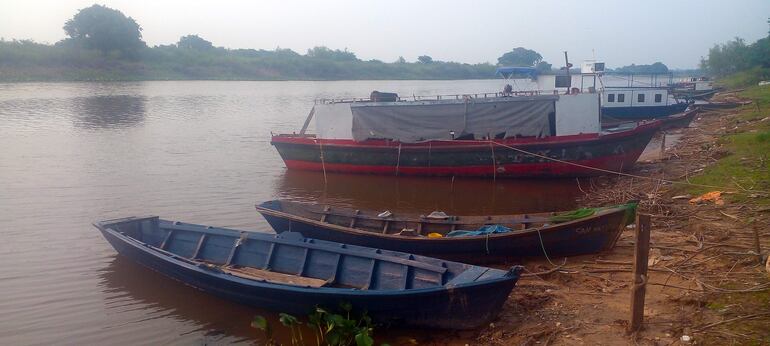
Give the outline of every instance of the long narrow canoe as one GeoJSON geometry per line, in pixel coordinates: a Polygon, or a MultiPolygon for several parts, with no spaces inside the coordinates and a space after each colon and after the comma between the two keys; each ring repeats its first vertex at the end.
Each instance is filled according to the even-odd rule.
{"type": "Polygon", "coordinates": [[[519,278],[522,268],[516,266],[507,271],[471,265],[404,253],[306,238],[296,232],[286,232],[278,235],[204,226],[164,220],[154,217],[132,217],[94,223],[118,253],[167,276],[207,292],[244,304],[303,316],[317,306],[335,309],[343,302],[352,304],[356,311],[366,311],[374,320],[382,323],[457,329],[475,328],[488,322],[496,316],[519,278]]]}
{"type": "Polygon", "coordinates": [[[610,207],[591,209],[587,208],[571,212],[488,216],[450,216],[444,219],[429,218],[423,215],[392,213],[381,217],[379,212],[339,208],[274,199],[256,206],[257,210],[277,232],[292,231],[314,238],[413,253],[440,258],[476,263],[492,262],[504,259],[539,256],[559,257],[594,253],[613,248],[625,226],[634,221],[636,202],[610,207]],[[511,228],[510,232],[468,236],[446,237],[449,232],[460,230],[476,230],[485,225],[499,225],[511,228]],[[438,233],[442,237],[429,237],[430,233],[438,233]]]}
{"type": "MultiPolygon", "coordinates": [[[[676,128],[684,128],[689,126],[690,124],[700,111],[701,107],[700,104],[694,108],[685,112],[664,117],[659,118],[655,118],[661,122],[660,130],[666,130],[676,128]]],[[[621,130],[625,128],[636,126],[636,121],[630,120],[617,119],[609,117],[603,117],[602,122],[602,128],[605,130],[610,131],[614,128],[617,130],[621,130]]]]}

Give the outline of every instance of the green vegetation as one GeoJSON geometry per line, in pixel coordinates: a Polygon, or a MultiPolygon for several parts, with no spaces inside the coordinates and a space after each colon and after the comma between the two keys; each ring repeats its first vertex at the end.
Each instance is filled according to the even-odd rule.
{"type": "MultiPolygon", "coordinates": [[[[732,126],[740,126],[747,122],[752,122],[751,127],[742,129],[746,131],[722,137],[721,142],[730,153],[726,156],[719,159],[717,163],[707,168],[703,174],[690,178],[690,182],[700,184],[731,187],[737,190],[746,190],[739,194],[728,195],[728,199],[738,202],[751,198],[758,204],[770,204],[770,196],[764,195],[761,191],[770,191],[770,120],[760,120],[767,117],[767,111],[770,107],[770,86],[754,86],[741,93],[741,96],[753,100],[754,104],[744,107],[739,117],[732,126]],[[755,195],[751,190],[758,191],[755,195]]],[[[713,189],[698,187],[691,187],[688,191],[694,194],[701,194],[713,189]]]]}
{"type": "Polygon", "coordinates": [[[544,58],[536,51],[521,47],[517,47],[498,58],[498,65],[507,66],[511,66],[536,67],[541,72],[550,72],[553,66],[542,59],[544,58]]]}
{"type": "MultiPolygon", "coordinates": [[[[354,345],[359,346],[371,346],[375,343],[372,337],[373,325],[370,317],[365,312],[358,318],[351,318],[352,305],[344,303],[340,304],[343,314],[331,313],[324,309],[317,307],[308,317],[305,325],[294,316],[284,313],[279,314],[279,320],[284,327],[289,328],[291,339],[291,345],[300,346],[308,345],[303,336],[303,329],[308,329],[315,334],[315,345],[319,346],[323,345],[338,346],[354,345]]],[[[266,336],[268,344],[278,344],[273,337],[273,331],[267,320],[262,316],[255,316],[251,326],[262,331],[266,336]]]]}
{"type": "Polygon", "coordinates": [[[229,49],[218,47],[198,35],[183,36],[176,44],[147,47],[142,37],[140,24],[116,10],[98,4],[81,10],[65,23],[63,29],[69,37],[53,45],[42,44],[27,40],[0,40],[0,82],[26,81],[117,80],[182,80],[186,79],[225,80],[332,80],[355,79],[458,79],[493,78],[495,67],[490,63],[473,64],[437,61],[427,55],[419,57],[417,62],[409,63],[402,57],[391,64],[377,60],[362,61],[352,52],[319,46],[309,49],[304,56],[289,49],[262,50],[248,49],[229,49]]]}
{"type": "MultiPolygon", "coordinates": [[[[731,126],[743,132],[722,137],[721,141],[730,153],[708,169],[703,174],[690,179],[692,183],[720,186],[726,186],[745,191],[739,194],[731,195],[729,199],[741,201],[753,196],[751,190],[761,191],[754,196],[757,203],[766,204],[770,203],[770,196],[760,192],[770,190],[770,125],[770,120],[765,120],[770,106],[770,86],[756,86],[758,81],[770,79],[770,31],[768,36],[748,46],[742,39],[738,38],[725,44],[716,45],[710,50],[708,59],[702,59],[701,66],[713,75],[722,76],[718,83],[732,88],[752,86],[741,92],[739,96],[750,99],[755,103],[742,109],[739,116],[731,126]],[[746,122],[750,122],[750,126],[744,126],[746,122]]],[[[705,193],[707,188],[691,188],[691,193],[705,193]]]]}
{"type": "Polygon", "coordinates": [[[665,74],[671,72],[666,65],[660,62],[656,62],[649,65],[639,65],[633,64],[614,69],[611,71],[618,73],[641,74],[665,74]]]}
{"type": "Polygon", "coordinates": [[[770,32],[768,37],[763,38],[751,44],[747,44],[743,39],[737,37],[733,40],[723,44],[718,44],[709,50],[708,58],[702,58],[700,64],[702,69],[706,71],[713,76],[723,78],[722,82],[725,86],[733,88],[751,85],[755,85],[760,81],[770,79],[770,32]]]}

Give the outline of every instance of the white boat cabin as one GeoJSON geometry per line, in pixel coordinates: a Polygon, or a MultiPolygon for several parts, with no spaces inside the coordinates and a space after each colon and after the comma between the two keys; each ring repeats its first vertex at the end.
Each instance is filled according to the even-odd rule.
{"type": "Polygon", "coordinates": [[[664,88],[605,88],[601,93],[601,106],[606,108],[621,107],[638,107],[665,106],[676,102],[674,100],[670,100],[668,90],[664,88]]]}

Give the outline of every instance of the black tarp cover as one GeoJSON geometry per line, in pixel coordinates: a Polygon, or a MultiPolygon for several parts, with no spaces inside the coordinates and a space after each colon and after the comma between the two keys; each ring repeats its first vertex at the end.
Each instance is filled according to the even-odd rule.
{"type": "Polygon", "coordinates": [[[555,112],[555,102],[559,96],[547,96],[512,97],[485,99],[471,99],[373,103],[351,104],[353,140],[360,141],[376,138],[396,140],[407,143],[411,143],[432,140],[451,140],[453,130],[456,138],[463,135],[472,134],[478,139],[489,135],[494,136],[504,132],[505,137],[524,136],[546,137],[550,132],[549,113],[555,112]]]}

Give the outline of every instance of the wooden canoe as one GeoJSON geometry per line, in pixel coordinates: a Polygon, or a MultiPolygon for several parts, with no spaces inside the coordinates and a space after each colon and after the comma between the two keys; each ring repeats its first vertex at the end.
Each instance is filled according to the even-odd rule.
{"type": "Polygon", "coordinates": [[[394,213],[386,217],[380,217],[378,211],[367,211],[308,204],[275,199],[256,206],[257,210],[277,232],[289,231],[299,232],[308,237],[419,254],[452,260],[459,260],[474,263],[481,263],[513,258],[540,256],[558,257],[593,253],[613,248],[622,230],[635,219],[636,202],[611,207],[597,208],[592,214],[565,222],[555,221],[570,213],[547,213],[516,215],[478,216],[453,216],[446,219],[431,219],[423,215],[394,213]],[[483,235],[452,237],[427,237],[431,233],[445,234],[455,230],[475,230],[484,225],[501,225],[511,228],[511,232],[483,235]]]}
{"type": "Polygon", "coordinates": [[[484,325],[496,316],[519,278],[522,268],[516,266],[507,271],[448,261],[417,255],[306,238],[295,232],[276,234],[249,232],[162,220],[157,217],[132,217],[94,223],[118,253],[160,273],[207,292],[244,304],[303,316],[318,306],[336,310],[342,302],[352,304],[355,311],[366,311],[377,322],[391,324],[403,324],[426,327],[466,329],[484,325]]]}

